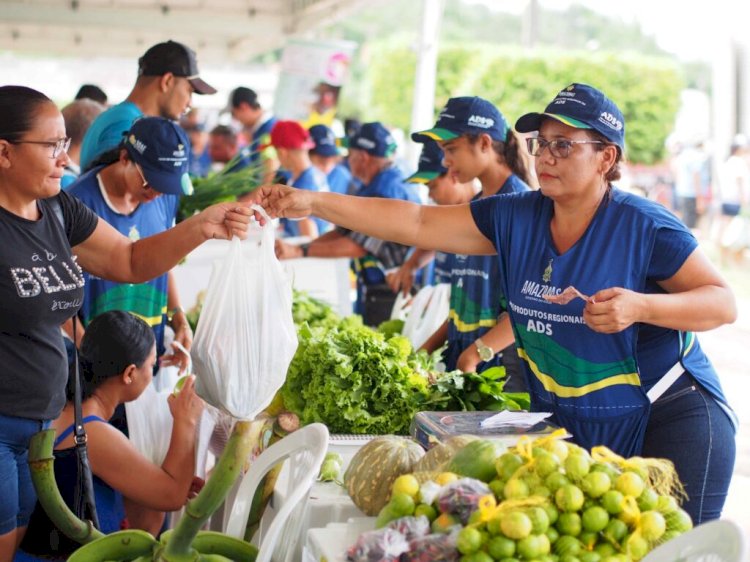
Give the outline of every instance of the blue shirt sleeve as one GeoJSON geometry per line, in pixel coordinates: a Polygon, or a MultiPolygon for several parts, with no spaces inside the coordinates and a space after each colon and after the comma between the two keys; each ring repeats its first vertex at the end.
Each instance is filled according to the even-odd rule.
{"type": "Polygon", "coordinates": [[[655,280],[664,280],[673,277],[698,246],[697,239],[685,228],[678,228],[662,227],[657,230],[654,247],[648,269],[648,277],[655,280]]]}
{"type": "Polygon", "coordinates": [[[480,199],[475,200],[470,203],[470,209],[476,225],[482,234],[491,241],[496,248],[498,247],[498,210],[498,204],[500,201],[500,197],[485,197],[480,199]]]}

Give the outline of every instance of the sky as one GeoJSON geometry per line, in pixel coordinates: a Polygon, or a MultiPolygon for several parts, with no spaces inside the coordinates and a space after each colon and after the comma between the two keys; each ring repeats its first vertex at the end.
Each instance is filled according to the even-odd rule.
{"type": "MultiPolygon", "coordinates": [[[[584,5],[592,9],[626,21],[636,20],[640,22],[645,33],[655,36],[660,47],[684,60],[710,60],[718,39],[731,33],[747,35],[747,26],[750,19],[750,3],[745,1],[725,0],[710,0],[710,2],[683,2],[676,0],[539,0],[540,4],[547,9],[561,10],[575,3],[584,5]]],[[[464,0],[470,3],[481,3],[495,10],[509,11],[515,13],[521,12],[527,4],[526,0],[464,0]]]]}

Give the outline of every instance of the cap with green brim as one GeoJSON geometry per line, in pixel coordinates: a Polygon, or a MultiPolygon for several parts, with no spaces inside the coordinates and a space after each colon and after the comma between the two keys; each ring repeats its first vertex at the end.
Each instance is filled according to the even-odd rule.
{"type": "Polygon", "coordinates": [[[434,127],[430,129],[413,133],[410,137],[416,142],[423,143],[429,141],[445,141],[454,139],[464,135],[472,134],[476,135],[487,134],[494,140],[505,141],[508,133],[509,127],[504,117],[494,105],[485,99],[473,96],[474,97],[458,97],[449,99],[445,107],[441,112],[434,127]]]}

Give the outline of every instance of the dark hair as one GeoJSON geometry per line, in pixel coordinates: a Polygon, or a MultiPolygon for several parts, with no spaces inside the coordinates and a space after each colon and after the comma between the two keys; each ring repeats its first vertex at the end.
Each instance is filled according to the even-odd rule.
{"type": "Polygon", "coordinates": [[[104,108],[100,103],[92,99],[82,98],[75,101],[64,107],[61,112],[65,121],[66,133],[72,140],[72,145],[80,145],[88,128],[98,115],[103,112],[104,108]]]}
{"type": "Polygon", "coordinates": [[[218,136],[223,138],[227,140],[233,144],[237,144],[237,133],[230,127],[226,125],[216,125],[209,133],[209,135],[214,136],[218,136]]]}
{"type": "Polygon", "coordinates": [[[46,95],[34,89],[23,86],[8,85],[0,87],[0,138],[9,141],[16,141],[33,128],[34,119],[40,107],[47,103],[54,103],[46,95]]]}
{"type": "MultiPolygon", "coordinates": [[[[82,173],[86,172],[96,167],[103,166],[108,166],[119,161],[121,152],[124,148],[124,144],[121,143],[118,147],[109,150],[96,157],[86,168],[81,170],[82,173]]],[[[130,157],[126,149],[126,155],[129,160],[130,157]]]]}
{"type": "MultiPolygon", "coordinates": [[[[79,360],[83,400],[89,398],[98,387],[109,378],[119,375],[130,365],[141,367],[148,357],[155,342],[153,331],[147,323],[129,312],[121,311],[108,311],[96,317],[90,322],[82,339],[79,360]]],[[[73,382],[71,379],[68,390],[68,399],[73,400],[73,382]]]]}
{"type": "Polygon", "coordinates": [[[236,87],[230,95],[230,106],[237,109],[241,103],[245,103],[254,109],[260,108],[257,93],[252,89],[245,87],[236,87]]]}
{"type": "Polygon", "coordinates": [[[615,161],[609,170],[605,173],[604,177],[605,181],[609,184],[620,179],[621,175],[620,163],[622,162],[623,158],[622,152],[619,146],[611,142],[603,135],[592,129],[584,129],[592,141],[593,140],[599,141],[604,144],[593,145],[596,151],[603,151],[608,146],[612,146],[616,148],[617,155],[615,161]]]}
{"type": "Polygon", "coordinates": [[[105,92],[99,87],[93,84],[83,84],[79,89],[75,97],[75,100],[88,99],[95,101],[101,104],[106,105],[108,98],[105,92]]]}
{"type": "MultiPolygon", "coordinates": [[[[492,147],[495,153],[502,158],[501,162],[505,164],[510,168],[512,172],[530,186],[532,185],[532,181],[527,158],[525,151],[521,149],[521,144],[518,137],[512,129],[508,129],[505,141],[492,140],[492,147]]],[[[469,143],[473,145],[479,140],[480,134],[466,134],[469,143]]]]}

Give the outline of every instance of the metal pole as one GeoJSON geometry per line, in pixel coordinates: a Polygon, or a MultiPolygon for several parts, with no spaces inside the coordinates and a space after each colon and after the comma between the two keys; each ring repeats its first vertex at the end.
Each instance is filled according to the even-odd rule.
{"type": "MultiPolygon", "coordinates": [[[[444,0],[423,0],[423,8],[422,25],[418,42],[416,48],[417,59],[411,120],[411,131],[407,132],[407,136],[412,131],[429,128],[434,123],[434,106],[439,34],[440,24],[444,7],[444,0]]],[[[408,141],[406,149],[406,159],[415,166],[422,146],[408,141]]]]}

